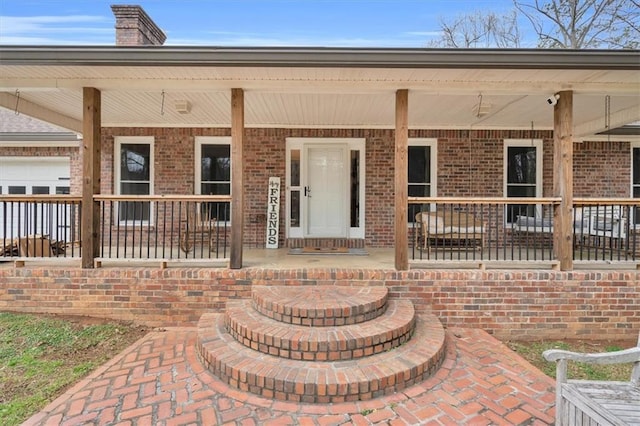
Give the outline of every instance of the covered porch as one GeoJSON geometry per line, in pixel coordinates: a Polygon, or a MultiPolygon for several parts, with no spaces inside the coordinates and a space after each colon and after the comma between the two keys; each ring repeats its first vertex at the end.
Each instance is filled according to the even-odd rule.
{"type": "Polygon", "coordinates": [[[82,132],[82,161],[72,180],[72,196],[2,196],[4,257],[26,258],[53,255],[81,259],[82,268],[92,268],[107,260],[180,260],[207,265],[209,259],[226,259],[231,269],[244,268],[244,248],[263,245],[259,233],[276,232],[275,247],[288,247],[298,240],[327,240],[370,249],[393,249],[393,268],[399,270],[436,261],[442,267],[454,261],[482,268],[503,262],[572,270],[575,262],[623,263],[637,266],[637,204],[625,183],[609,189],[616,176],[606,175],[607,164],[599,168],[606,178],[590,183],[588,173],[576,181],[575,147],[588,142],[619,144],[615,152],[625,153],[625,137],[599,134],[639,119],[640,111],[637,52],[462,51],[353,49],[51,48],[2,47],[0,105],[82,132]],[[424,165],[417,183],[410,170],[414,147],[420,147],[424,165]],[[50,216],[28,214],[46,210],[66,224],[63,239],[52,231],[50,216]],[[205,175],[205,160],[215,159],[218,175],[205,175]],[[272,195],[271,178],[278,179],[277,197],[272,195]],[[532,173],[531,181],[517,176],[519,172],[532,173]],[[510,168],[511,155],[521,163],[510,168]],[[45,237],[53,247],[45,250],[45,237]]]}

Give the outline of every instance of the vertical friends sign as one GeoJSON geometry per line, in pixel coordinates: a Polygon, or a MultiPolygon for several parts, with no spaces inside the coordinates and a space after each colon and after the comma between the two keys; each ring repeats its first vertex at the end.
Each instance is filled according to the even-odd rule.
{"type": "Polygon", "coordinates": [[[278,248],[279,224],[280,194],[280,177],[270,177],[268,185],[267,223],[266,230],[267,230],[266,241],[266,248],[278,248]]]}

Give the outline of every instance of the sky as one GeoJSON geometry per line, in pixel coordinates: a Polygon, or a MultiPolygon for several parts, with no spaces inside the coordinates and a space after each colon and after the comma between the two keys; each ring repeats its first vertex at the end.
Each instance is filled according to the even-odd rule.
{"type": "Polygon", "coordinates": [[[491,10],[497,12],[506,12],[512,8],[512,0],[261,0],[110,0],[0,0],[0,44],[43,45],[113,45],[115,41],[114,20],[110,4],[139,4],[167,35],[166,45],[254,46],[396,47],[425,47],[430,39],[438,37],[439,22],[466,13],[491,10]]]}

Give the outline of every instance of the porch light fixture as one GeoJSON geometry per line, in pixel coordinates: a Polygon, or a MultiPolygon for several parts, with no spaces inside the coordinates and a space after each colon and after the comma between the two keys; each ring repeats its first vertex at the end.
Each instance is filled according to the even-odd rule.
{"type": "Polygon", "coordinates": [[[178,113],[183,114],[189,114],[191,109],[191,105],[189,101],[185,100],[176,100],[174,106],[175,104],[175,109],[178,113]]]}

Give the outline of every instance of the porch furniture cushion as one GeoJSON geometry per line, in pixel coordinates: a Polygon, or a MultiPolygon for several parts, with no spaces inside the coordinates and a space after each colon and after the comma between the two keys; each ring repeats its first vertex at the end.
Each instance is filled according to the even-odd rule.
{"type": "Polygon", "coordinates": [[[584,424],[611,425],[640,425],[640,335],[639,333],[638,345],[634,348],[615,352],[586,354],[560,350],[548,350],[543,353],[544,358],[549,361],[556,361],[556,425],[580,425],[584,424]],[[567,361],[597,364],[609,364],[630,363],[634,364],[629,382],[573,380],[567,378],[567,361]]]}
{"type": "Polygon", "coordinates": [[[458,247],[462,244],[468,245],[470,243],[475,247],[481,247],[483,234],[484,225],[482,221],[476,218],[473,214],[465,212],[450,212],[439,211],[435,212],[419,212],[416,216],[416,222],[420,231],[416,235],[416,247],[419,240],[423,249],[429,248],[431,240],[446,240],[442,247],[458,247]]]}

